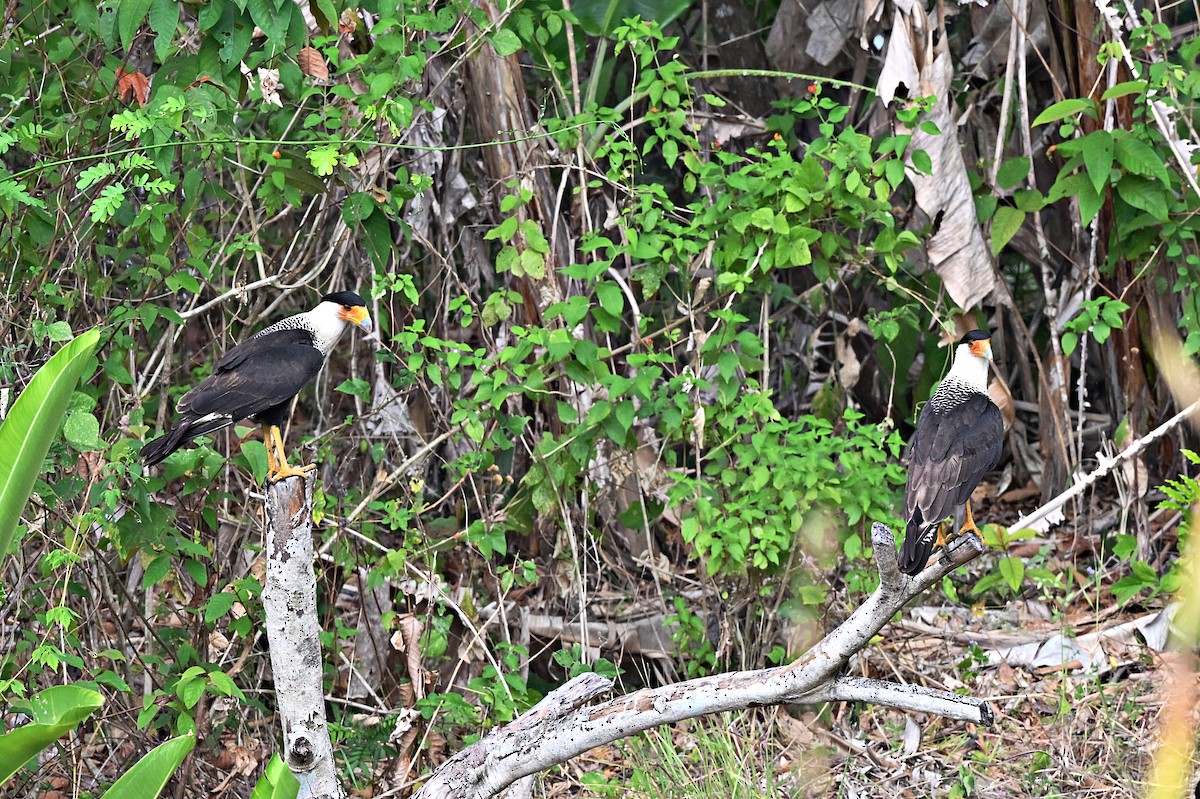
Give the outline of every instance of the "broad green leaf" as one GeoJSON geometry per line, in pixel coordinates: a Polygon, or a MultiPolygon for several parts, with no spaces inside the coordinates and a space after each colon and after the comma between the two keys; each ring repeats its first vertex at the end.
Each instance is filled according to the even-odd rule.
{"type": "Polygon", "coordinates": [[[1014,593],[1018,592],[1023,581],[1024,575],[1024,564],[1022,559],[1018,557],[1007,556],[1001,558],[998,564],[1000,574],[1001,574],[1014,593]]]}
{"type": "Polygon", "coordinates": [[[1115,146],[1115,158],[1130,173],[1156,178],[1165,185],[1169,184],[1169,179],[1167,171],[1160,155],[1146,142],[1131,135],[1124,135],[1116,139],[1115,146]]]}
{"type": "Polygon", "coordinates": [[[79,336],[59,350],[36,374],[14,404],[0,428],[0,558],[9,551],[15,529],[51,444],[58,435],[62,420],[75,389],[89,364],[96,365],[91,356],[99,341],[100,331],[94,329],[79,336]]]}
{"type": "Polygon", "coordinates": [[[94,414],[87,411],[73,411],[67,415],[63,427],[64,436],[72,448],[80,452],[94,451],[102,448],[104,443],[99,436],[99,423],[94,414]]]}
{"type": "Polygon", "coordinates": [[[1099,211],[1103,204],[1103,195],[1097,192],[1089,181],[1082,179],[1078,185],[1078,198],[1081,222],[1085,226],[1089,225],[1099,211]]]}
{"type": "Polygon", "coordinates": [[[272,0],[248,0],[246,7],[253,21],[272,42],[282,43],[285,36],[290,20],[290,15],[281,11],[272,0]]]}
{"type": "Polygon", "coordinates": [[[996,209],[991,228],[991,247],[993,254],[997,254],[1012,238],[1020,228],[1024,221],[1026,216],[1025,212],[1009,206],[1001,206],[996,209]]]}
{"type": "Polygon", "coordinates": [[[1062,334],[1062,342],[1063,352],[1065,356],[1070,357],[1078,345],[1079,338],[1077,333],[1067,331],[1062,334]]]}
{"type": "Polygon", "coordinates": [[[1114,147],[1112,135],[1108,131],[1097,130],[1082,138],[1083,157],[1088,176],[1097,194],[1102,194],[1105,186],[1109,183],[1114,157],[1114,147]]]}
{"type": "Polygon", "coordinates": [[[142,23],[147,17],[153,0],[121,0],[118,6],[118,29],[121,43],[125,50],[129,48],[142,23]]]}
{"type": "Polygon", "coordinates": [[[1010,189],[1022,182],[1029,174],[1031,163],[1029,158],[1020,155],[1003,163],[997,173],[997,182],[1001,188],[1010,189]]]}
{"type": "Polygon", "coordinates": [[[90,716],[103,705],[103,697],[96,690],[70,685],[62,685],[47,689],[37,694],[24,704],[23,711],[33,718],[31,722],[0,736],[0,783],[4,782],[27,762],[90,716]]]}
{"type": "Polygon", "coordinates": [[[923,174],[927,175],[931,175],[933,171],[933,167],[931,158],[925,150],[918,149],[911,152],[911,162],[913,167],[923,174]]]}
{"type": "Polygon", "coordinates": [[[595,292],[601,306],[605,311],[613,316],[618,316],[622,313],[624,306],[624,297],[619,285],[610,281],[602,281],[597,284],[595,292]]]}
{"type": "Polygon", "coordinates": [[[522,44],[517,34],[507,29],[500,29],[493,34],[490,38],[491,43],[497,55],[501,57],[505,57],[513,54],[521,49],[522,44]]]}
{"type": "Polygon", "coordinates": [[[1146,81],[1140,80],[1133,80],[1116,84],[1105,91],[1101,97],[1101,101],[1118,98],[1133,94],[1139,94],[1146,90],[1147,85],[1146,81]]]}
{"type": "Polygon", "coordinates": [[[168,780],[196,744],[194,735],[188,734],[169,740],[152,750],[119,778],[104,795],[104,799],[155,799],[160,795],[168,780]]]}
{"type": "Polygon", "coordinates": [[[298,796],[300,784],[284,761],[275,753],[264,770],[263,774],[253,790],[250,799],[294,799],[298,796]]]}
{"type": "Polygon", "coordinates": [[[1038,115],[1032,123],[1032,127],[1059,121],[1083,111],[1095,119],[1097,115],[1094,101],[1087,99],[1070,98],[1056,103],[1047,108],[1038,115]]]}
{"type": "Polygon", "coordinates": [[[178,26],[180,7],[178,0],[153,0],[149,12],[150,29],[156,33],[154,46],[156,54],[160,62],[165,61],[171,51],[171,44],[178,26]]]}
{"type": "Polygon", "coordinates": [[[1168,220],[1169,210],[1166,197],[1161,184],[1147,178],[1136,175],[1126,175],[1116,184],[1116,190],[1119,197],[1131,206],[1147,212],[1158,221],[1164,222],[1168,220]]]}
{"type": "Polygon", "coordinates": [[[240,449],[241,454],[246,460],[257,483],[262,484],[265,480],[268,467],[266,448],[262,441],[255,439],[249,439],[242,442],[240,449]]]}

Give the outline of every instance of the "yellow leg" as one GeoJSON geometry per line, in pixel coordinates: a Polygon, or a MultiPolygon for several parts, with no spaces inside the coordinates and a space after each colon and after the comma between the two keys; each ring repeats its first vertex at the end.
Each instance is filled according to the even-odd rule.
{"type": "Polygon", "coordinates": [[[951,537],[947,537],[944,532],[944,523],[939,523],[937,530],[937,536],[933,547],[938,548],[946,546],[952,539],[951,537]]]}
{"type": "Polygon", "coordinates": [[[268,431],[264,436],[264,441],[268,466],[268,470],[267,474],[269,475],[275,472],[277,467],[274,452],[274,444],[268,431]]]}
{"type": "Polygon", "coordinates": [[[965,504],[965,521],[963,526],[958,533],[960,535],[967,532],[972,532],[979,536],[980,532],[973,519],[970,500],[968,499],[965,504]]]}
{"type": "Polygon", "coordinates": [[[315,470],[316,466],[312,465],[296,468],[290,466],[279,428],[274,425],[269,425],[267,434],[271,442],[268,446],[268,454],[274,446],[276,454],[274,458],[269,457],[269,470],[267,476],[267,481],[273,483],[291,477],[300,476],[302,477],[315,470]]]}

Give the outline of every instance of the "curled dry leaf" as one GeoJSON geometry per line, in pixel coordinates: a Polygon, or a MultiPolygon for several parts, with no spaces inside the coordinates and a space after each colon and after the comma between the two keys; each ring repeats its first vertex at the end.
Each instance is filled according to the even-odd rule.
{"type": "Polygon", "coordinates": [[[116,91],[123,103],[128,103],[135,99],[139,107],[144,106],[148,100],[150,82],[148,77],[137,71],[128,72],[118,66],[115,73],[116,77],[116,91]]]}
{"type": "Polygon", "coordinates": [[[298,51],[297,62],[303,74],[321,81],[328,81],[329,73],[324,57],[321,52],[311,46],[307,46],[298,51]]]}

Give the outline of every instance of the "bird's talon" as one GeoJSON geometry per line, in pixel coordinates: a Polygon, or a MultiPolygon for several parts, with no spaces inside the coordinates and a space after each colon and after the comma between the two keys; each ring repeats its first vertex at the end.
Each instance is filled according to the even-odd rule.
{"type": "Polygon", "coordinates": [[[273,484],[292,477],[306,477],[317,469],[316,465],[312,464],[301,467],[292,467],[290,464],[284,463],[279,468],[269,472],[267,475],[267,482],[273,484]]]}

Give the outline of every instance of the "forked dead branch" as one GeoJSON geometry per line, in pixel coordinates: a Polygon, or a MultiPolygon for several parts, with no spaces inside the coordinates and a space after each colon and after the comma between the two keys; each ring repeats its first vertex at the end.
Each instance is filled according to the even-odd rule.
{"type": "Polygon", "coordinates": [[[985,701],[921,687],[848,677],[841,674],[852,655],[864,648],[876,633],[905,605],[951,571],[985,551],[979,538],[971,533],[954,540],[941,557],[911,578],[899,572],[894,534],[887,526],[877,523],[872,527],[872,539],[881,585],[853,614],[791,665],[766,669],[725,673],[639,691],[592,705],[586,703],[612,690],[613,680],[592,673],[580,675],[546,696],[540,703],[505,727],[496,730],[448,760],[415,795],[421,799],[486,799],[522,778],[568,760],[596,747],[656,726],[710,714],[762,706],[835,700],[870,702],[908,710],[928,712],[990,726],[994,715],[985,701]]]}

